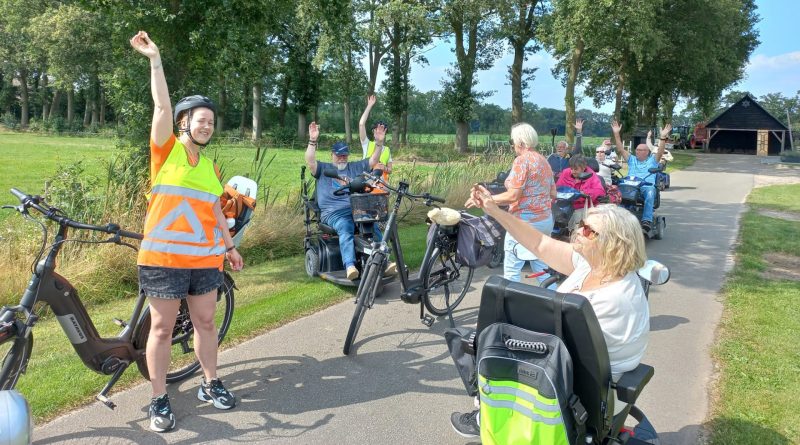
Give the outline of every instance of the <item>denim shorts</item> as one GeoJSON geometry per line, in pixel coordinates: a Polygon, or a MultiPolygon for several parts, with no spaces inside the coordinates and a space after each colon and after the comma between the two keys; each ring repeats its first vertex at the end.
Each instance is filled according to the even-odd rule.
{"type": "Polygon", "coordinates": [[[202,295],[219,288],[223,283],[222,273],[217,268],[199,269],[183,269],[147,266],[139,266],[139,284],[141,289],[147,297],[153,297],[165,299],[180,299],[194,295],[202,295]]]}

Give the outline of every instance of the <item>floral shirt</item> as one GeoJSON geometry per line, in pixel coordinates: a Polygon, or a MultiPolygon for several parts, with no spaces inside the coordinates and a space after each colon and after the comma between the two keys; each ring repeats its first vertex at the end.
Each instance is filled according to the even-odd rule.
{"type": "Polygon", "coordinates": [[[535,215],[531,222],[540,221],[551,216],[551,191],[554,187],[553,172],[547,161],[540,153],[533,151],[527,151],[515,158],[510,172],[504,184],[507,189],[522,189],[522,197],[518,202],[510,203],[509,212],[517,216],[524,212],[529,212],[535,215]]]}

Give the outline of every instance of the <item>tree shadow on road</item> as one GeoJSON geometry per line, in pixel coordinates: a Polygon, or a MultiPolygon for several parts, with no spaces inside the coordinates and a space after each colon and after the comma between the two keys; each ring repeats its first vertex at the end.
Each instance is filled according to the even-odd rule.
{"type": "Polygon", "coordinates": [[[667,330],[672,329],[682,324],[689,323],[690,320],[684,317],[677,316],[671,315],[658,315],[650,318],[650,331],[656,331],[667,330]]]}

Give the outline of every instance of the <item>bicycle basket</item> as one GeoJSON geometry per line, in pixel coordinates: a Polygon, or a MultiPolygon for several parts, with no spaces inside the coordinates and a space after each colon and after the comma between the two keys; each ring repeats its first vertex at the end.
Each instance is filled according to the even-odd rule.
{"type": "Polygon", "coordinates": [[[373,222],[386,221],[388,214],[388,194],[384,193],[367,193],[363,194],[353,193],[350,197],[353,219],[357,223],[368,223],[373,222]]]}
{"type": "Polygon", "coordinates": [[[619,191],[624,202],[636,203],[639,199],[640,191],[638,186],[627,184],[622,183],[618,185],[619,191]]]}

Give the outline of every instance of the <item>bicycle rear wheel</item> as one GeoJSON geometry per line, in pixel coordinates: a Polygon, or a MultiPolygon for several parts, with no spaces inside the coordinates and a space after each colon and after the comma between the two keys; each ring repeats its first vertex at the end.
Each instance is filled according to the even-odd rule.
{"type": "Polygon", "coordinates": [[[376,267],[377,264],[369,261],[364,276],[361,281],[356,296],[356,307],[348,329],[343,348],[343,354],[348,355],[350,352],[358,332],[364,316],[371,303],[374,299],[379,283],[381,277],[382,267],[376,267]]]}
{"type": "Polygon", "coordinates": [[[20,375],[25,373],[28,361],[32,350],[33,340],[33,336],[32,332],[26,337],[18,337],[10,330],[7,334],[12,334],[0,340],[0,390],[9,390],[14,388],[20,375]]]}
{"type": "MultiPolygon", "coordinates": [[[[187,304],[184,299],[180,306],[173,332],[170,367],[166,376],[167,383],[172,383],[184,380],[200,368],[200,363],[194,353],[193,344],[193,337],[194,331],[187,304]]],[[[234,308],[234,293],[233,282],[226,274],[222,286],[218,291],[215,315],[215,325],[218,331],[218,344],[222,342],[231,324],[234,308]]],[[[134,344],[137,349],[145,349],[149,333],[151,320],[149,306],[143,313],[138,334],[135,338],[134,344]]],[[[149,380],[146,357],[143,355],[137,362],[137,366],[141,374],[149,380]]]]}
{"type": "Polygon", "coordinates": [[[465,266],[456,261],[455,251],[449,250],[445,252],[440,251],[439,247],[435,247],[430,258],[421,274],[423,278],[423,286],[426,290],[423,296],[423,301],[427,310],[436,316],[443,316],[457,307],[463,299],[470,286],[475,268],[465,266]]]}

